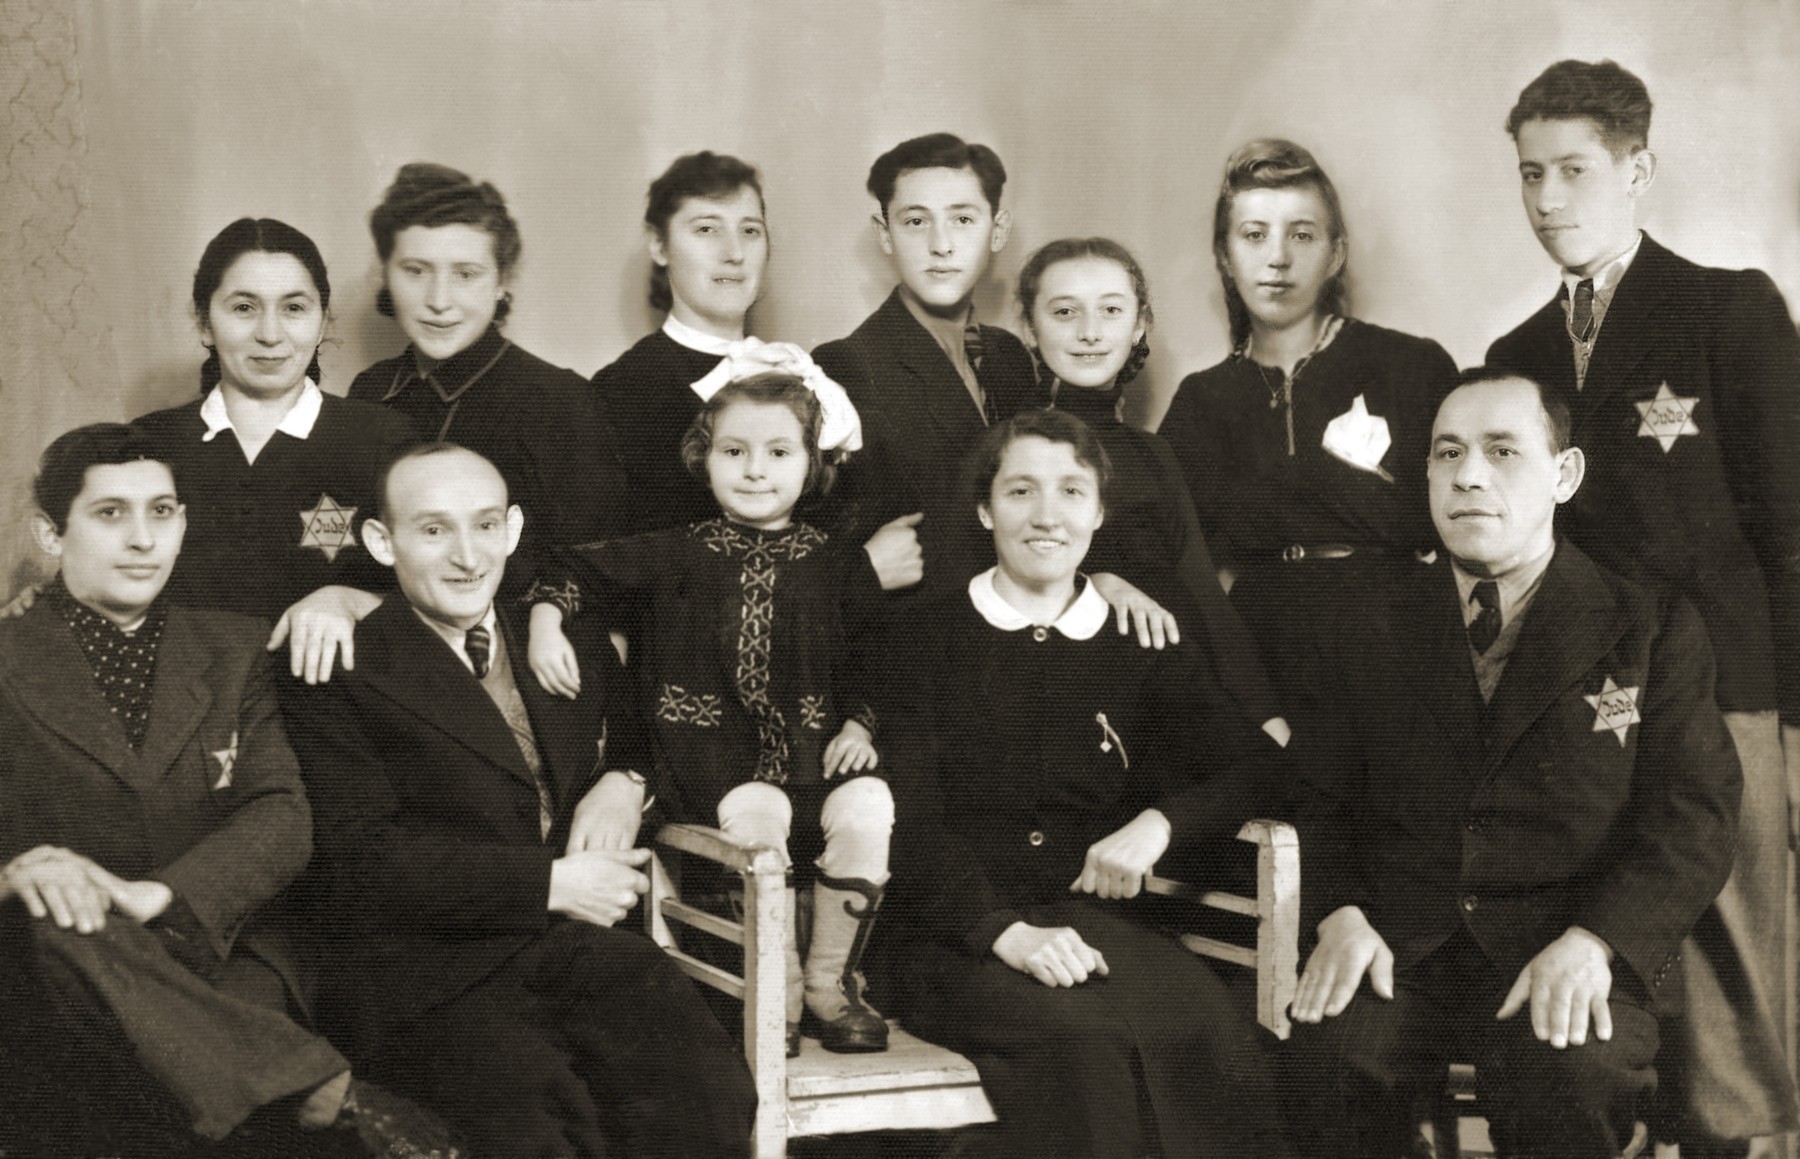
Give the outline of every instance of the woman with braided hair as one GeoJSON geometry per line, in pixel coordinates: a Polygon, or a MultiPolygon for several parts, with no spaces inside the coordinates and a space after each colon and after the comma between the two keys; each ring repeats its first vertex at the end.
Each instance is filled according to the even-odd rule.
{"type": "Polygon", "coordinates": [[[1287,140],[1249,141],[1229,158],[1215,208],[1213,247],[1227,305],[1233,351],[1222,363],[1184,379],[1159,429],[1181,462],[1195,508],[1222,566],[1236,576],[1230,599],[1262,648],[1271,675],[1281,688],[1288,658],[1307,647],[1312,633],[1310,611],[1331,591],[1382,584],[1391,570],[1417,566],[1414,555],[1436,547],[1425,494],[1425,465],[1436,406],[1455,379],[1456,365],[1438,343],[1350,318],[1347,307],[1347,235],[1337,190],[1311,153],[1287,140]]]}
{"type": "Polygon", "coordinates": [[[1139,263],[1121,244],[1104,237],[1053,240],[1028,258],[1017,279],[1017,297],[1045,393],[1054,408],[1081,419],[1095,432],[1112,465],[1105,521],[1095,532],[1087,560],[1090,570],[1123,575],[1201,634],[1202,648],[1220,681],[1248,718],[1285,743],[1286,734],[1255,643],[1226,599],[1173,451],[1160,437],[1125,424],[1119,416],[1123,392],[1141,370],[1149,354],[1148,335],[1153,319],[1147,280],[1139,263]]]}
{"type": "Polygon", "coordinates": [[[416,161],[402,166],[369,222],[384,274],[376,308],[397,321],[409,342],[407,349],[362,371],[349,388],[351,398],[382,403],[407,416],[422,439],[456,441],[495,463],[526,518],[521,545],[508,562],[506,593],[522,594],[534,571],[537,555],[550,545],[605,539],[623,529],[624,473],[588,385],[576,372],[547,363],[510,341],[501,329],[513,302],[510,287],[523,248],[519,229],[497,188],[446,166],[416,161]]]}
{"type": "MultiPolygon", "coordinates": [[[[383,462],[415,438],[401,415],[324,392],[317,353],[328,325],[332,287],[319,249],[305,233],[277,219],[245,217],[229,224],[208,242],[193,276],[192,301],[199,339],[209,353],[199,372],[199,398],[139,417],[135,424],[159,449],[179,478],[189,514],[185,546],[167,587],[169,599],[180,606],[252,616],[273,624],[269,648],[288,647],[290,673],[313,683],[328,679],[336,663],[353,666],[352,635],[356,620],[370,611],[392,585],[391,573],[368,556],[357,534],[358,520],[373,513],[375,479],[383,462]]],[[[0,613],[2,619],[29,609],[39,590],[33,586],[0,613]]]]}

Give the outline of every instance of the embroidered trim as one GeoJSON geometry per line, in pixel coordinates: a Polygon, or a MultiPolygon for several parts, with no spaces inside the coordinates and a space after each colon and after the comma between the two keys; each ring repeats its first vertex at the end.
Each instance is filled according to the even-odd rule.
{"type": "Polygon", "coordinates": [[[661,687],[656,711],[659,718],[672,723],[687,724],[697,727],[719,727],[722,721],[722,703],[718,695],[707,693],[690,693],[679,686],[665,683],[661,687]]]}
{"type": "Polygon", "coordinates": [[[693,524],[689,529],[689,535],[711,550],[731,558],[757,558],[760,563],[771,564],[778,560],[798,560],[804,558],[826,543],[828,538],[824,533],[805,523],[796,523],[778,537],[764,539],[751,536],[726,519],[712,519],[693,524]]]}
{"type": "Polygon", "coordinates": [[[743,562],[739,578],[742,597],[734,679],[739,701],[755,723],[760,747],[753,779],[781,785],[788,781],[790,750],[787,719],[770,698],[770,658],[777,562],[803,559],[827,542],[827,535],[808,525],[798,522],[779,535],[767,537],[752,536],[724,518],[693,524],[689,534],[715,553],[743,562]]]}
{"type": "Polygon", "coordinates": [[[849,714],[850,718],[863,725],[873,736],[877,734],[878,728],[878,718],[873,708],[865,704],[860,706],[849,714]]]}
{"type": "Polygon", "coordinates": [[[804,695],[799,698],[799,705],[802,727],[814,731],[823,731],[825,727],[825,697],[821,695],[804,695]]]}
{"type": "Polygon", "coordinates": [[[580,612],[582,605],[580,587],[573,578],[556,583],[540,580],[535,580],[521,601],[529,605],[546,602],[554,604],[561,609],[566,618],[572,618],[580,612]]]}

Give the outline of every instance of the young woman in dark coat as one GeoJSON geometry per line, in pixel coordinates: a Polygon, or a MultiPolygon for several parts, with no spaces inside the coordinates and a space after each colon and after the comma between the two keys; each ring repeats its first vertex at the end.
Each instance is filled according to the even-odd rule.
{"type": "Polygon", "coordinates": [[[624,529],[626,478],[590,390],[578,374],[540,359],[507,339],[501,328],[512,304],[510,285],[523,249],[519,230],[497,188],[442,165],[416,162],[401,167],[370,222],[385,281],[376,308],[396,320],[409,342],[404,352],[362,370],[350,387],[351,399],[380,403],[408,417],[421,439],[456,441],[495,463],[526,519],[522,542],[508,562],[506,593],[523,595],[540,553],[550,546],[605,538],[624,529]]]}
{"type": "Polygon", "coordinates": [[[1245,144],[1229,158],[1215,211],[1214,252],[1229,312],[1233,352],[1224,362],[1184,379],[1159,429],[1179,458],[1204,531],[1220,562],[1235,578],[1231,600],[1263,647],[1278,688],[1291,656],[1310,636],[1308,609],[1320,602],[1319,589],[1378,583],[1386,568],[1410,566],[1437,543],[1428,516],[1424,485],[1430,426],[1438,403],[1456,376],[1455,363],[1437,343],[1354,319],[1347,314],[1345,224],[1335,187],[1311,154],[1289,141],[1261,140],[1245,144]]]}

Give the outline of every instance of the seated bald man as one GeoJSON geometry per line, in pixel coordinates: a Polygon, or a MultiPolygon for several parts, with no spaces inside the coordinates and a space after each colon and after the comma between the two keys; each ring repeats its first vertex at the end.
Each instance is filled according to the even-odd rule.
{"type": "Polygon", "coordinates": [[[168,606],[164,591],[187,525],[172,468],[149,438],[132,427],[108,423],[70,431],[45,450],[35,485],[34,536],[60,569],[33,607],[0,625],[0,1147],[36,1154],[151,1154],[237,1133],[264,1153],[449,1154],[442,1125],[384,1092],[350,1079],[349,1064],[332,1046],[294,1021],[305,1017],[287,939],[271,904],[309,861],[312,826],[297,767],[276,709],[264,625],[243,616],[168,606]],[[335,1128],[302,1144],[294,1133],[303,1128],[335,1128]]]}
{"type": "Polygon", "coordinates": [[[746,1151],[756,1100],[746,1063],[688,981],[647,937],[616,927],[646,889],[647,850],[611,848],[597,819],[643,808],[648,744],[615,653],[598,635],[579,657],[582,688],[573,701],[549,695],[528,675],[523,609],[495,603],[508,557],[519,541],[524,519],[492,463],[463,447],[439,442],[414,448],[389,465],[377,489],[381,510],[361,532],[371,556],[394,569],[399,589],[356,627],[359,664],[327,684],[300,690],[289,707],[292,735],[313,802],[333,912],[343,923],[328,942],[320,1005],[353,1061],[450,1118],[480,1156],[734,1157],[746,1151]]]}
{"type": "Polygon", "coordinates": [[[1332,618],[1304,681],[1312,702],[1296,706],[1294,737],[1309,796],[1298,815],[1307,864],[1302,903],[1316,938],[1294,1001],[1292,1124],[1305,1155],[1406,1155],[1413,1138],[1405,1098],[1420,1083],[1443,1085],[1446,1062],[1472,1063],[1499,1155],[1614,1157],[1631,1143],[1644,1098],[1654,1087],[1659,1018],[1679,1009],[1680,941],[1721,888],[1731,867],[1741,769],[1714,699],[1714,665],[1702,619],[1686,601],[1648,591],[1601,568],[1552,529],[1555,512],[1582,484],[1584,455],[1568,443],[1568,413],[1535,383],[1508,372],[1467,371],[1437,412],[1428,467],[1430,504],[1444,557],[1406,586],[1367,594],[1332,618]]]}

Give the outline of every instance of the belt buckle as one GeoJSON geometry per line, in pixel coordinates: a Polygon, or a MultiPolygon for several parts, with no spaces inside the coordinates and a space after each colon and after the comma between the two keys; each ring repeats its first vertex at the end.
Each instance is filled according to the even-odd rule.
{"type": "Polygon", "coordinates": [[[1295,562],[1303,560],[1307,554],[1304,546],[1296,543],[1285,547],[1282,552],[1282,559],[1287,562],[1295,562]]]}

